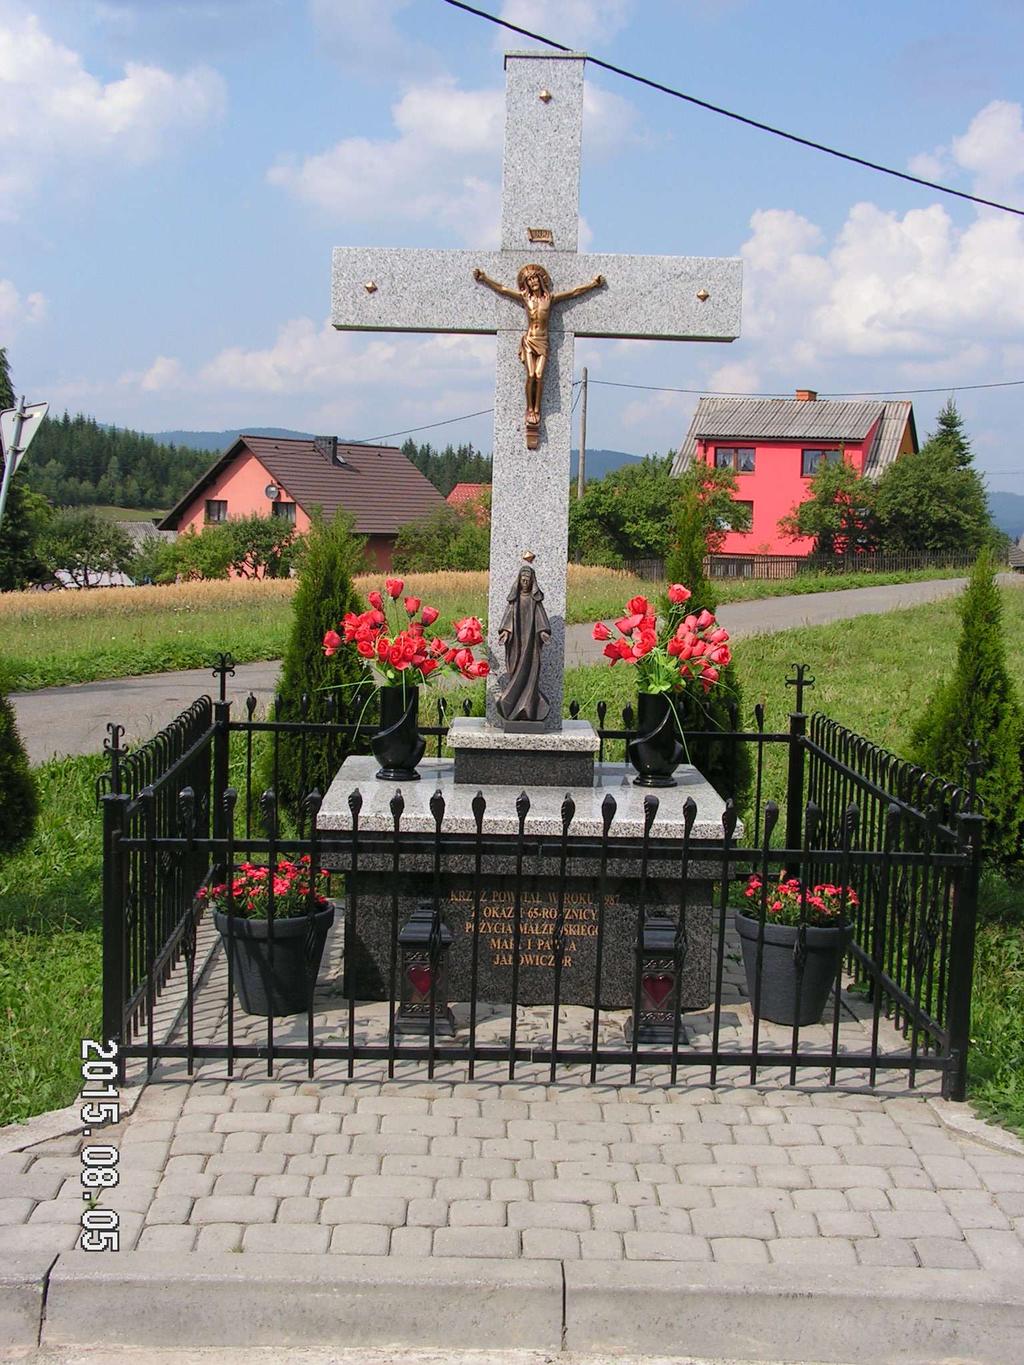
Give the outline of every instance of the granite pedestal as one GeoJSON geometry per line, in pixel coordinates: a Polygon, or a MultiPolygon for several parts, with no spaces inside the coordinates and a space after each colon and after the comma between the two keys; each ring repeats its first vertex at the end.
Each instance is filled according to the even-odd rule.
{"type": "Polygon", "coordinates": [[[460,717],[452,720],[447,741],[454,753],[454,783],[487,790],[493,786],[514,786],[529,790],[534,787],[589,788],[593,785],[595,757],[600,747],[599,738],[591,723],[581,720],[566,720],[561,731],[526,731],[493,726],[481,717],[460,717]]]}
{"type": "MultiPolygon", "coordinates": [[[[448,958],[450,1000],[469,1000],[474,936],[478,936],[477,998],[510,1002],[515,944],[519,784],[481,787],[486,803],[477,907],[475,789],[457,781],[453,761],[429,758],[420,765],[421,781],[409,784],[377,782],[373,759],[358,756],[347,759],[326,795],[318,817],[323,864],[346,874],[346,893],[356,899],[355,941],[346,949],[349,976],[345,987],[362,1000],[387,997],[396,899],[398,931],[407,923],[420,899],[433,896],[435,870],[431,797],[439,790],[446,801],[437,866],[443,920],[453,936],[448,958]],[[418,847],[404,842],[396,875],[391,802],[398,788],[403,796],[402,832],[422,838],[418,847]],[[351,840],[331,835],[351,830],[350,794],[358,788],[363,802],[359,818],[360,848],[356,872],[352,873],[351,840]]],[[[594,1005],[602,877],[599,857],[587,855],[581,844],[596,850],[603,830],[601,804],[610,793],[617,803],[604,879],[604,930],[599,1002],[601,1008],[629,1008],[633,1002],[638,928],[644,915],[679,917],[683,803],[692,796],[698,808],[692,838],[721,840],[722,799],[692,766],[679,769],[677,787],[659,792],[646,889],[645,906],[641,906],[641,842],[646,792],[632,785],[633,770],[624,764],[597,764],[589,785],[530,789],[519,897],[519,1003],[551,1003],[555,971],[554,930],[562,887],[565,926],[561,1000],[567,1004],[594,1005]],[[562,876],[562,803],[567,793],[576,804],[562,876]]],[[[680,992],[683,1009],[704,1009],[711,999],[712,881],[721,871],[712,856],[689,865],[684,959],[680,992]]]]}

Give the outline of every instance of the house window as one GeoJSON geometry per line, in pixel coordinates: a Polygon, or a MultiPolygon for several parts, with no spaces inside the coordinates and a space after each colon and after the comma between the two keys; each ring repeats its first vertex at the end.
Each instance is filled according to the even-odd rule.
{"type": "MultiPolygon", "coordinates": [[[[749,530],[752,526],[754,502],[752,501],[733,499],[733,506],[746,510],[749,520],[746,521],[745,530],[749,530]]],[[[724,531],[732,531],[739,528],[734,525],[734,520],[727,516],[718,518],[718,529],[724,531]]]]}
{"type": "Polygon", "coordinates": [[[206,524],[221,523],[227,520],[227,500],[208,499],[205,503],[205,515],[204,519],[206,524]]]}
{"type": "Polygon", "coordinates": [[[802,452],[802,476],[806,478],[814,477],[822,463],[836,463],[842,458],[842,452],[838,449],[810,449],[804,448],[802,452]]]}
{"type": "Polygon", "coordinates": [[[284,520],[294,526],[296,518],[296,504],[292,502],[275,501],[272,505],[272,515],[277,518],[284,520]]]}
{"type": "Polygon", "coordinates": [[[715,467],[730,469],[737,473],[751,473],[755,471],[755,449],[750,447],[715,447],[715,467]]]}

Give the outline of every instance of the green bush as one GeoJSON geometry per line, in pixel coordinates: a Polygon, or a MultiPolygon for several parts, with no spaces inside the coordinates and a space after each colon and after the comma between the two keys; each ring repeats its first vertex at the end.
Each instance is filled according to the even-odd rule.
{"type": "Polygon", "coordinates": [[[474,501],[455,508],[446,504],[402,526],[396,538],[393,560],[394,569],[402,573],[483,570],[488,568],[490,532],[488,504],[490,495],[485,495],[484,503],[474,501]]]}
{"type": "Polygon", "coordinates": [[[928,770],[960,785],[966,785],[971,741],[978,741],[981,769],[977,782],[986,818],[985,847],[996,861],[1007,866],[1020,862],[1024,846],[1024,775],[1021,767],[1024,720],[1006,664],[1000,600],[990,554],[986,549],[979,556],[960,604],[961,630],[955,670],[933,695],[912,734],[912,758],[928,770]]]}
{"type": "Polygon", "coordinates": [[[4,692],[0,692],[0,854],[5,855],[17,851],[32,836],[38,812],[38,800],[34,782],[16,724],[13,708],[4,692]]]}
{"type": "MultiPolygon", "coordinates": [[[[361,660],[354,650],[345,648],[329,659],[324,656],[322,642],[325,631],[336,628],[346,612],[366,609],[353,592],[352,576],[363,568],[365,542],[353,534],[351,518],[341,511],[330,522],[316,518],[303,544],[289,639],[283,657],[278,693],[280,719],[297,719],[303,694],[309,695],[308,721],[328,720],[331,696],[334,700],[333,719],[342,724],[359,720],[369,693],[361,660]]],[[[345,736],[330,746],[313,736],[303,745],[301,736],[281,736],[276,763],[278,798],[297,820],[304,795],[315,788],[324,794],[336,774],[337,768],[354,747],[345,736]]],[[[261,784],[268,788],[274,784],[273,746],[268,746],[261,768],[261,784]]]]}

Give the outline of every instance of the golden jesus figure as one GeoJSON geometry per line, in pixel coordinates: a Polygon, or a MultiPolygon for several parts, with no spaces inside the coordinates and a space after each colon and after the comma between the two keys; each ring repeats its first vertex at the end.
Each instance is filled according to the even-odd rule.
{"type": "Polygon", "coordinates": [[[518,357],[526,369],[526,409],[527,443],[536,449],[543,391],[544,374],[549,350],[549,318],[552,304],[581,296],[605,283],[604,276],[598,275],[590,282],[566,291],[553,292],[550,276],[542,265],[527,264],[518,271],[516,289],[508,288],[490,277],[480,268],[473,269],[474,278],[502,296],[522,305],[527,312],[528,326],[520,341],[518,357]]]}

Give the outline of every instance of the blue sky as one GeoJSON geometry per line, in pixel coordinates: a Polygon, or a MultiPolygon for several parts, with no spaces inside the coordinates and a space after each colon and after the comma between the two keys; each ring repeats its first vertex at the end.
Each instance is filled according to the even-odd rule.
{"type": "MultiPolygon", "coordinates": [[[[503,114],[502,50],[526,44],[437,0],[0,0],[0,330],[19,393],[143,430],[278,425],[364,438],[455,417],[491,405],[494,345],[490,338],[340,335],[327,326],[332,245],[488,246],[496,241],[503,114]]],[[[744,257],[744,336],[732,345],[581,341],[575,359],[596,380],[749,393],[941,388],[913,399],[922,437],[948,392],[955,393],[991,487],[1024,493],[1020,422],[1024,388],[971,391],[964,386],[1024,377],[1024,219],[967,204],[807,151],[590,68],[584,134],[583,241],[591,250],[744,257]]],[[[757,0],[480,0],[481,7],[703,98],[878,161],[1018,206],[1024,205],[1024,7],[1016,0],[866,0],[854,5],[757,0]]],[[[589,398],[588,443],[642,454],[679,445],[696,397],[593,385],[589,398]]],[[[485,416],[425,433],[418,439],[469,440],[489,451],[491,422],[485,416]]]]}

